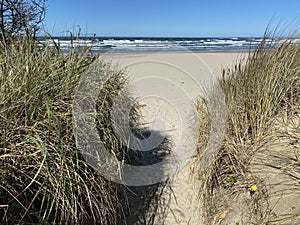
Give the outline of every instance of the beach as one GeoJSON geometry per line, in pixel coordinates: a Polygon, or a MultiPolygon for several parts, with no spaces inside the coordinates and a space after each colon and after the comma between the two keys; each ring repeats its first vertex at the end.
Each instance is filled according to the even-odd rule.
{"type": "MultiPolygon", "coordinates": [[[[197,101],[202,97],[207,97],[207,93],[218,93],[213,99],[217,98],[217,110],[220,117],[215,119],[217,127],[210,127],[214,132],[210,133],[211,138],[221,146],[226,131],[218,128],[225,127],[226,115],[225,102],[218,84],[218,79],[222,77],[223,71],[245,62],[249,56],[249,52],[239,52],[169,53],[165,52],[160,54],[156,53],[146,54],[123,54],[105,55],[104,59],[112,64],[114,69],[125,69],[129,82],[129,92],[141,106],[141,112],[142,118],[140,122],[150,131],[150,137],[145,138],[150,142],[150,147],[156,148],[159,144],[155,138],[151,140],[151,133],[158,133],[172,142],[169,155],[175,152],[176,158],[175,168],[164,168],[164,172],[170,176],[167,182],[162,179],[159,185],[151,182],[142,187],[129,187],[127,193],[129,201],[127,223],[132,224],[137,224],[142,220],[147,221],[151,224],[178,224],[182,225],[207,224],[204,215],[206,211],[199,199],[199,186],[192,181],[195,177],[193,161],[193,155],[198,147],[198,135],[199,125],[197,119],[195,106],[197,101]],[[149,187],[154,198],[149,197],[149,187]],[[148,199],[147,207],[142,199],[148,199]]],[[[271,188],[270,207],[274,207],[274,213],[280,215],[290,211],[285,208],[286,200],[290,201],[290,207],[296,210],[298,203],[286,188],[277,184],[277,182],[292,182],[291,179],[286,179],[282,173],[274,170],[274,177],[263,177],[270,170],[263,162],[262,157],[268,157],[271,147],[265,149],[266,153],[254,157],[250,169],[253,173],[248,179],[255,183],[262,177],[271,188]],[[280,198],[276,197],[280,193],[280,198]]],[[[232,224],[238,221],[242,221],[249,212],[246,201],[259,201],[252,198],[247,188],[240,192],[240,200],[230,201],[231,205],[215,215],[213,224],[232,224]]],[[[221,194],[219,205],[227,204],[222,199],[231,195],[226,195],[221,194]]],[[[147,149],[138,149],[142,151],[150,150],[148,142],[147,149]]]]}
{"type": "Polygon", "coordinates": [[[5,0],[0,2],[0,175],[0,224],[7,225],[13,224],[136,225],[225,225],[257,224],[300,225],[300,42],[299,15],[300,1],[261,1],[255,0],[241,3],[224,1],[89,1],[39,1],[5,0]]]}
{"type": "MultiPolygon", "coordinates": [[[[187,121],[192,115],[196,101],[211,87],[212,83],[216,83],[218,79],[222,76],[222,69],[231,68],[241,60],[246,58],[250,53],[244,52],[215,52],[195,53],[191,52],[185,53],[164,53],[136,54],[123,54],[103,55],[102,57],[108,62],[112,63],[112,67],[123,70],[124,68],[128,76],[130,93],[142,106],[143,123],[153,125],[151,129],[158,130],[171,136],[179,141],[180,137],[179,131],[183,127],[177,123],[183,123],[182,119],[187,121]],[[164,125],[152,123],[159,117],[164,125]],[[180,118],[182,110],[188,118],[180,118]]],[[[189,128],[190,132],[194,128],[189,128]]]]}
{"type": "MultiPolygon", "coordinates": [[[[149,129],[158,131],[166,136],[170,136],[174,143],[181,143],[183,139],[184,142],[192,137],[192,132],[197,128],[197,124],[191,121],[196,112],[195,108],[195,104],[198,99],[206,94],[218,81],[222,74],[222,69],[231,68],[241,60],[248,56],[249,53],[235,52],[217,52],[195,53],[190,52],[186,53],[165,53],[135,54],[129,55],[125,54],[103,55],[104,59],[112,64],[112,67],[121,70],[125,70],[128,77],[130,95],[134,97],[141,106],[142,114],[142,119],[141,123],[147,125],[149,129]]],[[[194,144],[194,140],[189,140],[194,144]]]]}
{"type": "Polygon", "coordinates": [[[216,225],[239,224],[299,224],[299,161],[300,157],[299,134],[300,121],[299,92],[299,45],[285,43],[278,48],[262,45],[254,53],[253,57],[247,52],[219,52],[165,51],[159,52],[147,51],[131,54],[118,52],[98,55],[72,50],[55,55],[51,46],[47,46],[41,51],[22,39],[0,52],[2,69],[1,95],[2,139],[0,163],[2,164],[1,197],[0,214],[4,215],[3,223],[48,223],[140,225],[144,224],[159,225],[177,224],[182,225],[212,224],[216,225]]]}
{"type": "MultiPolygon", "coordinates": [[[[168,208],[156,211],[155,222],[152,224],[159,224],[164,220],[164,224],[201,224],[201,217],[196,198],[198,191],[190,180],[190,163],[192,155],[197,147],[197,121],[194,121],[196,112],[195,108],[195,104],[198,99],[205,94],[206,89],[210,89],[209,85],[217,81],[222,74],[222,69],[231,68],[240,60],[245,59],[249,53],[235,52],[219,52],[191,53],[134,54],[130,55],[121,54],[109,55],[105,55],[104,59],[112,64],[114,68],[126,70],[128,75],[130,93],[141,106],[142,118],[142,124],[146,126],[151,132],[156,131],[171,139],[172,151],[177,151],[181,161],[178,166],[177,170],[171,172],[169,187],[163,191],[160,197],[160,201],[169,201],[168,206],[159,206],[168,208]]],[[[136,190],[136,196],[143,195],[143,189],[133,188],[132,191],[136,190]]],[[[147,212],[151,218],[151,208],[147,212]]],[[[130,224],[134,222],[129,220],[130,224]]]]}

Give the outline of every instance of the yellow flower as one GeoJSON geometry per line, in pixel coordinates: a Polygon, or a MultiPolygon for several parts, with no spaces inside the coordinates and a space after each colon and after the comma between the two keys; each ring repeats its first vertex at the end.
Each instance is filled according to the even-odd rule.
{"type": "Polygon", "coordinates": [[[252,185],[251,188],[252,193],[253,192],[257,191],[257,186],[256,185],[252,185]]]}

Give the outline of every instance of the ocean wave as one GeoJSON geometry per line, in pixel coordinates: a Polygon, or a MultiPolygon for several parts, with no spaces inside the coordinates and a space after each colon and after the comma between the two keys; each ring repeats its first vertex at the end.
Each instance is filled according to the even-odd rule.
{"type": "MultiPolygon", "coordinates": [[[[260,44],[263,39],[261,38],[242,38],[238,37],[224,38],[119,38],[84,38],[73,40],[65,38],[58,37],[53,39],[43,39],[42,42],[51,46],[59,45],[63,50],[67,51],[73,48],[79,48],[90,47],[92,52],[105,52],[112,51],[116,53],[133,52],[167,51],[178,50],[180,49],[194,52],[201,51],[242,51],[254,49],[260,44]]],[[[279,44],[284,42],[284,40],[265,39],[265,43],[277,43],[279,44]]],[[[294,39],[292,43],[300,43],[300,39],[294,39]]]]}

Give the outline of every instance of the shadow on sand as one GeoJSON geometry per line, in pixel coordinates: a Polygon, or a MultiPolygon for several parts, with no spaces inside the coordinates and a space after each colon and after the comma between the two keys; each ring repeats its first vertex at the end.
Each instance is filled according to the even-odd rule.
{"type": "MultiPolygon", "coordinates": [[[[144,186],[129,186],[121,185],[120,190],[120,209],[118,214],[117,225],[151,225],[164,224],[164,220],[172,194],[169,178],[168,180],[155,184],[144,186]]],[[[163,137],[158,131],[145,131],[137,138],[142,139],[147,139],[152,134],[159,138],[163,138],[164,141],[157,147],[148,151],[138,151],[130,150],[129,152],[130,158],[134,159],[131,165],[143,166],[152,165],[161,161],[170,154],[171,144],[168,137],[163,137]]]]}

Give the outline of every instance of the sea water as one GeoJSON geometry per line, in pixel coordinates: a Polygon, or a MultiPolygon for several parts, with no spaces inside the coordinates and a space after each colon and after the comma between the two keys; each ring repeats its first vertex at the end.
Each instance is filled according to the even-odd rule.
{"type": "MultiPolygon", "coordinates": [[[[183,51],[200,52],[236,51],[250,51],[256,49],[263,39],[255,37],[243,37],[209,38],[178,38],[144,37],[82,37],[72,40],[67,37],[55,37],[51,39],[41,38],[41,42],[46,43],[54,47],[57,43],[63,52],[66,52],[73,48],[81,49],[85,47],[90,47],[90,51],[93,53],[104,53],[111,52],[119,54],[126,53],[138,53],[161,52],[183,51]]],[[[270,43],[281,43],[285,40],[267,39],[265,41],[266,44],[270,43]]],[[[291,41],[300,44],[300,39],[295,39],[291,41]]]]}

